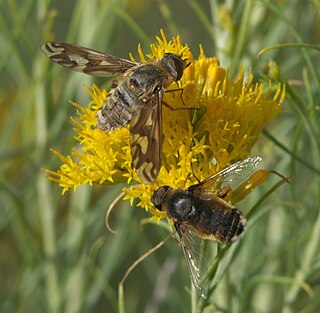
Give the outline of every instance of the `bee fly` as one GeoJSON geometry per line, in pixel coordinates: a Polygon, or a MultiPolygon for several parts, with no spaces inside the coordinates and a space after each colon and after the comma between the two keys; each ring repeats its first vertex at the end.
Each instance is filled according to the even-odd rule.
{"type": "Polygon", "coordinates": [[[180,80],[187,65],[181,56],[166,52],[160,60],[154,60],[143,64],[134,62],[107,54],[98,51],[67,43],[50,42],[45,44],[41,47],[42,52],[52,60],[59,64],[76,71],[95,76],[109,77],[122,74],[122,77],[115,81],[103,106],[97,114],[97,127],[104,131],[110,131],[130,124],[130,141],[132,160],[132,165],[136,170],[143,183],[150,184],[157,178],[161,166],[162,154],[162,100],[164,92],[175,81],[180,80]]]}
{"type": "Polygon", "coordinates": [[[230,166],[211,176],[199,183],[191,186],[185,189],[177,189],[167,186],[163,186],[155,191],[152,200],[155,207],[160,210],[165,212],[167,216],[173,223],[180,240],[181,245],[194,286],[200,295],[205,299],[207,295],[208,279],[205,274],[207,270],[206,266],[206,262],[200,250],[202,245],[201,239],[208,239],[225,243],[234,241],[243,232],[246,220],[242,213],[234,206],[226,201],[227,195],[248,179],[252,173],[256,170],[258,164],[262,158],[258,156],[249,157],[230,166]]]}

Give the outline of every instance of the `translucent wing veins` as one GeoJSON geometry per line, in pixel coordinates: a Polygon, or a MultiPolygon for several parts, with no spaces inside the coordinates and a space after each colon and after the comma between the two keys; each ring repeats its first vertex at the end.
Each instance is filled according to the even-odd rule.
{"type": "Polygon", "coordinates": [[[206,257],[203,253],[202,248],[204,241],[199,237],[186,225],[180,227],[176,222],[174,225],[180,239],[181,248],[182,248],[187,265],[193,284],[197,292],[202,298],[206,299],[207,297],[209,282],[208,278],[206,274],[207,270],[206,257]]]}
{"type": "Polygon", "coordinates": [[[188,188],[188,191],[199,194],[207,192],[215,193],[219,192],[221,188],[225,186],[229,186],[234,189],[246,180],[257,168],[262,159],[260,156],[250,156],[250,157],[235,163],[230,166],[211,176],[207,178],[203,181],[198,184],[193,185],[188,188]]]}

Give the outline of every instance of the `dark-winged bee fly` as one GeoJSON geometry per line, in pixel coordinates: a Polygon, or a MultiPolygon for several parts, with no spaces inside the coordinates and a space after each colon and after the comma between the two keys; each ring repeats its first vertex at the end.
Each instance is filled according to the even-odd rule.
{"type": "Polygon", "coordinates": [[[160,60],[152,60],[146,63],[137,63],[87,48],[67,43],[50,42],[43,45],[41,49],[45,55],[55,62],[72,70],[95,76],[109,77],[122,74],[118,80],[114,80],[113,87],[109,92],[104,104],[97,114],[97,128],[107,132],[130,124],[130,142],[132,161],[132,165],[136,170],[142,182],[150,185],[157,177],[162,163],[162,104],[163,94],[172,83],[180,80],[185,69],[188,65],[181,56],[171,53],[165,53],[160,60]]]}

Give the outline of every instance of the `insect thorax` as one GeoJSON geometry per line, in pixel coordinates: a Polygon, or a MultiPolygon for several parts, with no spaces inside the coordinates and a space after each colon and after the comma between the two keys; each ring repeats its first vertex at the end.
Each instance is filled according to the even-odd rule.
{"type": "Polygon", "coordinates": [[[163,66],[159,63],[147,63],[145,64],[136,66],[129,71],[127,75],[128,79],[127,81],[129,86],[133,88],[132,91],[140,94],[141,96],[146,95],[151,95],[159,91],[159,89],[154,89],[157,87],[163,88],[168,86],[172,81],[169,74],[163,66]]]}
{"type": "Polygon", "coordinates": [[[135,67],[126,72],[121,80],[117,83],[115,88],[111,89],[105,103],[102,108],[97,114],[97,118],[98,122],[97,127],[102,130],[106,131],[126,126],[130,121],[134,113],[140,110],[145,106],[148,105],[148,101],[153,97],[158,97],[159,93],[163,92],[163,86],[167,79],[166,73],[160,67],[153,64],[143,64],[135,67]]]}
{"type": "Polygon", "coordinates": [[[167,194],[167,198],[163,199],[166,205],[166,210],[169,216],[174,220],[181,223],[183,222],[187,222],[191,220],[197,220],[197,216],[196,205],[192,195],[188,194],[184,189],[171,189],[167,194]]]}

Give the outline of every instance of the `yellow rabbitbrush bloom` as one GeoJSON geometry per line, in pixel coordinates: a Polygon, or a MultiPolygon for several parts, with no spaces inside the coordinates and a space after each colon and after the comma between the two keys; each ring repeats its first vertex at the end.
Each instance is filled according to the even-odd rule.
{"type": "Polygon", "coordinates": [[[105,133],[96,128],[96,113],[102,106],[108,94],[106,90],[100,90],[95,84],[91,90],[86,88],[92,99],[87,109],[73,103],[78,110],[79,120],[72,118],[80,148],[74,148],[71,156],[65,157],[56,151],[52,150],[62,160],[63,164],[58,171],[47,170],[50,179],[58,183],[63,189],[63,193],[84,184],[112,184],[122,182],[130,183],[135,180],[138,184],[123,189],[126,194],[125,199],[129,199],[132,204],[135,198],[140,200],[138,205],[150,211],[156,219],[164,217],[165,213],[155,210],[150,200],[154,190],[164,185],[176,188],[185,188],[197,182],[193,173],[201,180],[248,156],[266,122],[279,113],[285,96],[285,88],[279,85],[274,92],[269,85],[267,89],[262,83],[254,83],[251,73],[247,84],[244,80],[244,73],[241,67],[237,78],[233,80],[228,79],[228,70],[221,67],[218,59],[206,57],[201,46],[198,60],[194,58],[187,45],[182,45],[179,36],[168,41],[161,30],[161,37],[157,37],[157,43],[151,45],[151,53],[145,55],[139,45],[138,51],[141,62],[162,57],[165,51],[180,55],[192,63],[185,69],[182,79],[176,84],[171,85],[171,89],[180,88],[184,91],[166,92],[163,100],[173,108],[189,107],[185,110],[173,110],[163,105],[163,155],[162,166],[157,180],[151,185],[141,184],[138,176],[131,166],[131,159],[128,127],[105,133]]]}

